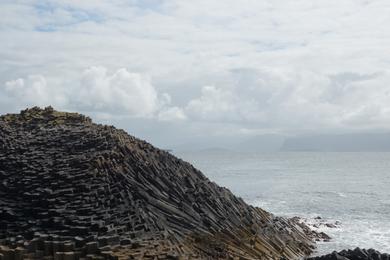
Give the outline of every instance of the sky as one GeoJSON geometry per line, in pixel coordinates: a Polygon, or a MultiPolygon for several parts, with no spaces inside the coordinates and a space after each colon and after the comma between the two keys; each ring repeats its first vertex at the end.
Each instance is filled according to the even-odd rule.
{"type": "Polygon", "coordinates": [[[211,144],[270,134],[291,135],[326,133],[384,132],[390,131],[390,2],[386,0],[255,0],[82,0],[0,0],[0,114],[16,112],[27,107],[52,105],[56,110],[75,111],[89,115],[97,122],[114,125],[162,147],[203,142],[211,144]]]}

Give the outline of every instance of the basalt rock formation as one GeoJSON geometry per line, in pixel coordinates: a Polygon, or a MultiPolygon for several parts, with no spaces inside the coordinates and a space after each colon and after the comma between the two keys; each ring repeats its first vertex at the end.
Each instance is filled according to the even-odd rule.
{"type": "Polygon", "coordinates": [[[310,258],[306,259],[308,260],[390,260],[390,255],[388,254],[383,254],[373,249],[368,249],[368,250],[357,248],[353,250],[345,250],[338,252],[334,252],[330,254],[322,256],[310,258]]]}
{"type": "Polygon", "coordinates": [[[0,116],[0,259],[179,259],[295,259],[313,252],[314,234],[303,224],[275,216],[261,209],[247,205],[243,200],[233,195],[228,189],[220,187],[206,178],[202,173],[189,164],[168,153],[111,126],[95,124],[87,117],[76,113],[57,112],[50,107],[42,109],[36,107],[19,113],[0,116]]]}

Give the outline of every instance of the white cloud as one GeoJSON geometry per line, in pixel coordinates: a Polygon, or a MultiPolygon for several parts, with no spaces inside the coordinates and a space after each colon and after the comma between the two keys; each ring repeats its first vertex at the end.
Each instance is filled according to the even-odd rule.
{"type": "MultiPolygon", "coordinates": [[[[22,78],[15,85],[13,90],[1,89],[0,104],[3,113],[13,106],[20,108],[33,103],[44,104],[49,103],[65,108],[94,112],[108,119],[112,114],[128,115],[134,118],[147,118],[157,121],[180,120],[191,129],[214,129],[218,132],[225,127],[232,129],[244,128],[256,132],[260,129],[281,129],[285,132],[335,130],[340,131],[390,129],[389,100],[388,90],[390,55],[388,48],[390,44],[390,3],[386,0],[241,0],[212,0],[186,1],[177,0],[127,1],[123,0],[47,1],[34,0],[19,2],[5,0],[0,11],[0,83],[22,78]],[[27,75],[43,74],[47,80],[29,80],[27,75]],[[92,68],[80,77],[80,71],[100,63],[105,68],[92,68]],[[154,84],[148,78],[142,75],[150,75],[154,84]],[[34,83],[38,91],[34,93],[34,83]]],[[[156,136],[161,130],[156,127],[156,136]]]]}
{"type": "Polygon", "coordinates": [[[256,121],[263,118],[261,111],[254,111],[256,105],[256,101],[249,97],[241,98],[240,97],[239,93],[234,92],[234,89],[228,89],[218,88],[214,86],[204,86],[201,91],[201,96],[190,101],[186,107],[186,112],[195,119],[209,121],[225,121],[229,122],[233,121],[240,122],[250,120],[256,121]]]}
{"type": "Polygon", "coordinates": [[[84,109],[115,114],[116,113],[123,113],[129,116],[142,117],[151,117],[160,108],[157,91],[151,83],[149,79],[137,73],[131,73],[123,68],[118,70],[112,75],[107,75],[107,69],[102,67],[93,67],[84,71],[81,81],[79,92],[78,91],[76,102],[81,105],[84,109]]]}
{"type": "Polygon", "coordinates": [[[4,101],[9,104],[16,104],[15,108],[19,109],[30,106],[45,106],[52,105],[59,108],[82,111],[96,114],[106,118],[112,116],[150,118],[157,117],[163,120],[173,120],[175,114],[177,119],[184,119],[185,115],[176,107],[170,107],[171,98],[167,93],[159,94],[148,77],[138,73],[131,73],[126,68],[119,69],[112,74],[108,73],[106,68],[102,67],[92,67],[85,70],[82,74],[79,82],[76,87],[66,86],[65,83],[49,85],[45,77],[41,75],[33,75],[29,76],[25,79],[21,78],[14,80],[7,81],[1,90],[1,96],[4,101]]]}
{"type": "Polygon", "coordinates": [[[66,102],[66,98],[62,90],[57,90],[49,88],[46,81],[45,77],[41,75],[30,75],[26,79],[20,78],[15,80],[7,81],[5,84],[3,91],[3,95],[9,98],[11,103],[17,104],[20,106],[31,106],[35,105],[42,106],[46,106],[52,104],[60,106],[64,105],[66,102]]]}
{"type": "Polygon", "coordinates": [[[190,101],[187,107],[188,112],[193,115],[198,116],[202,119],[216,119],[221,118],[225,116],[229,117],[234,111],[233,105],[234,103],[234,97],[230,91],[224,91],[223,89],[219,89],[213,86],[206,86],[202,88],[201,95],[199,98],[190,101]]]}
{"type": "Polygon", "coordinates": [[[159,120],[162,121],[169,121],[186,120],[187,118],[187,117],[182,109],[178,107],[169,107],[159,112],[158,117],[159,120]]]}
{"type": "Polygon", "coordinates": [[[189,101],[185,111],[191,119],[216,122],[234,122],[239,125],[263,128],[283,129],[289,131],[324,131],[331,130],[376,129],[386,129],[390,121],[390,89],[387,84],[390,80],[390,73],[386,71],[372,75],[349,74],[329,75],[307,71],[285,70],[243,70],[234,72],[229,81],[235,82],[236,86],[223,88],[212,86],[202,87],[201,95],[189,101]]]}

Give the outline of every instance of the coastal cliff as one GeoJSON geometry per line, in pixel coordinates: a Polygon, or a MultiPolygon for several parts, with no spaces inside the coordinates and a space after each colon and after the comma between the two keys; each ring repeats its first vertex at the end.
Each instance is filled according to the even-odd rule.
{"type": "Polygon", "coordinates": [[[310,254],[314,248],[313,241],[322,235],[311,231],[307,226],[292,220],[275,216],[261,209],[249,205],[226,189],[212,182],[191,165],[166,152],[113,127],[93,123],[90,118],[76,113],[57,112],[50,107],[43,109],[35,107],[18,113],[0,116],[0,259],[215,259],[297,259],[310,254]]]}

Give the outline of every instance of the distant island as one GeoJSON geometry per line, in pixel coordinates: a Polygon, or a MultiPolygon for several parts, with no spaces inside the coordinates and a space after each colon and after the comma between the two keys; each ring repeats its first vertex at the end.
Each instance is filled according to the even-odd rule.
{"type": "Polygon", "coordinates": [[[310,134],[290,136],[275,134],[267,134],[255,136],[234,140],[223,138],[215,140],[208,140],[208,142],[197,142],[189,143],[173,146],[173,150],[177,151],[208,151],[223,150],[235,152],[323,152],[390,152],[390,133],[346,133],[342,134],[310,134]]]}
{"type": "Polygon", "coordinates": [[[282,151],[305,151],[328,152],[379,152],[390,151],[390,133],[356,133],[354,134],[329,134],[291,137],[286,139],[280,149],[282,151]]]}

